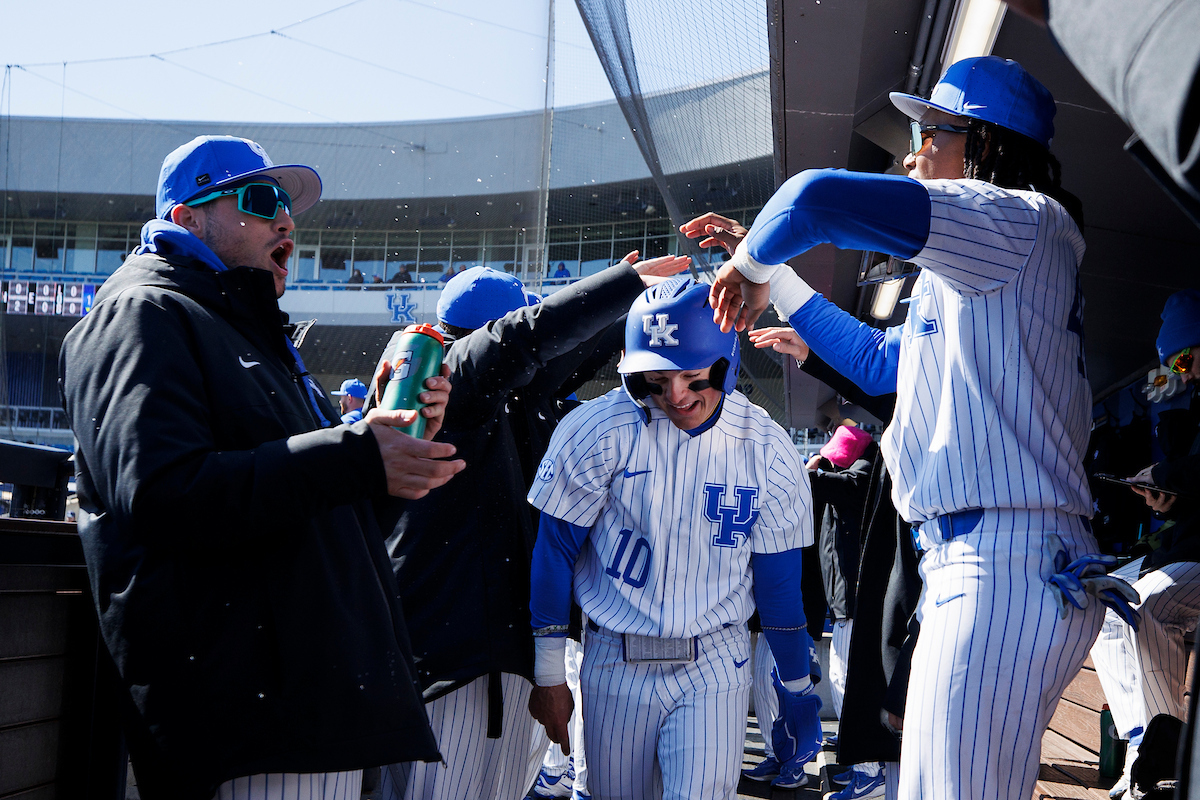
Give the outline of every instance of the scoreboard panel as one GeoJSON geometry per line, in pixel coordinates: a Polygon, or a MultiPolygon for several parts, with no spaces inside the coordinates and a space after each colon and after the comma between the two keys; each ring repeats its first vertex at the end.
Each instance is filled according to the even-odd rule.
{"type": "Polygon", "coordinates": [[[7,314],[20,315],[82,317],[92,308],[97,285],[88,283],[13,280],[0,282],[0,296],[7,314]]]}

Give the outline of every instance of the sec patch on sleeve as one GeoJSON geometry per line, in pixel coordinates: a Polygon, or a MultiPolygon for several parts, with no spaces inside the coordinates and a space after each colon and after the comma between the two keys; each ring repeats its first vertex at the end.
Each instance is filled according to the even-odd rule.
{"type": "Polygon", "coordinates": [[[554,465],[553,460],[549,458],[545,458],[540,463],[537,474],[537,478],[542,481],[550,481],[554,475],[554,465]]]}

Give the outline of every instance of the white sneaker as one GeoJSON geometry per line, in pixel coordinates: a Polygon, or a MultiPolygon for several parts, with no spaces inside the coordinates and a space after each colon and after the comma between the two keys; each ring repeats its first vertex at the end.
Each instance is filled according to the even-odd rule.
{"type": "Polygon", "coordinates": [[[532,791],[534,796],[547,799],[556,798],[567,798],[572,794],[574,779],[573,770],[569,769],[561,773],[550,772],[544,766],[535,783],[532,791]]]}

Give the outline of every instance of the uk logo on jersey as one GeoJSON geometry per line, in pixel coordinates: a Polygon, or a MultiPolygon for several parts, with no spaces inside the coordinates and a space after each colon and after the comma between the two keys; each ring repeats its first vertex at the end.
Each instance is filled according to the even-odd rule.
{"type": "Polygon", "coordinates": [[[738,536],[742,536],[748,542],[751,529],[760,514],[756,507],[759,494],[759,488],[738,486],[734,487],[735,506],[723,505],[726,489],[722,484],[704,484],[705,502],[704,514],[706,519],[717,524],[719,528],[711,543],[715,546],[734,548],[739,545],[738,536]]]}
{"type": "Polygon", "coordinates": [[[650,338],[649,347],[678,346],[679,342],[672,334],[679,328],[679,324],[669,323],[669,315],[664,313],[655,315],[643,315],[643,330],[650,338]]]}

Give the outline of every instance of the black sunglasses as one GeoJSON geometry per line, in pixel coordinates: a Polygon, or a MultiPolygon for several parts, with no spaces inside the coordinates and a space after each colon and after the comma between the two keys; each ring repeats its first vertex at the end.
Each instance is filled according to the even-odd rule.
{"type": "Polygon", "coordinates": [[[291,199],[287,192],[275,184],[265,183],[250,183],[240,187],[221,189],[184,203],[191,208],[226,196],[237,194],[238,209],[244,213],[270,220],[274,219],[280,206],[290,215],[291,211],[291,199]]]}
{"type": "Polygon", "coordinates": [[[910,152],[915,155],[923,149],[925,140],[933,137],[939,131],[944,131],[965,134],[969,129],[964,126],[957,126],[945,124],[928,124],[912,121],[910,125],[910,152]]]}

